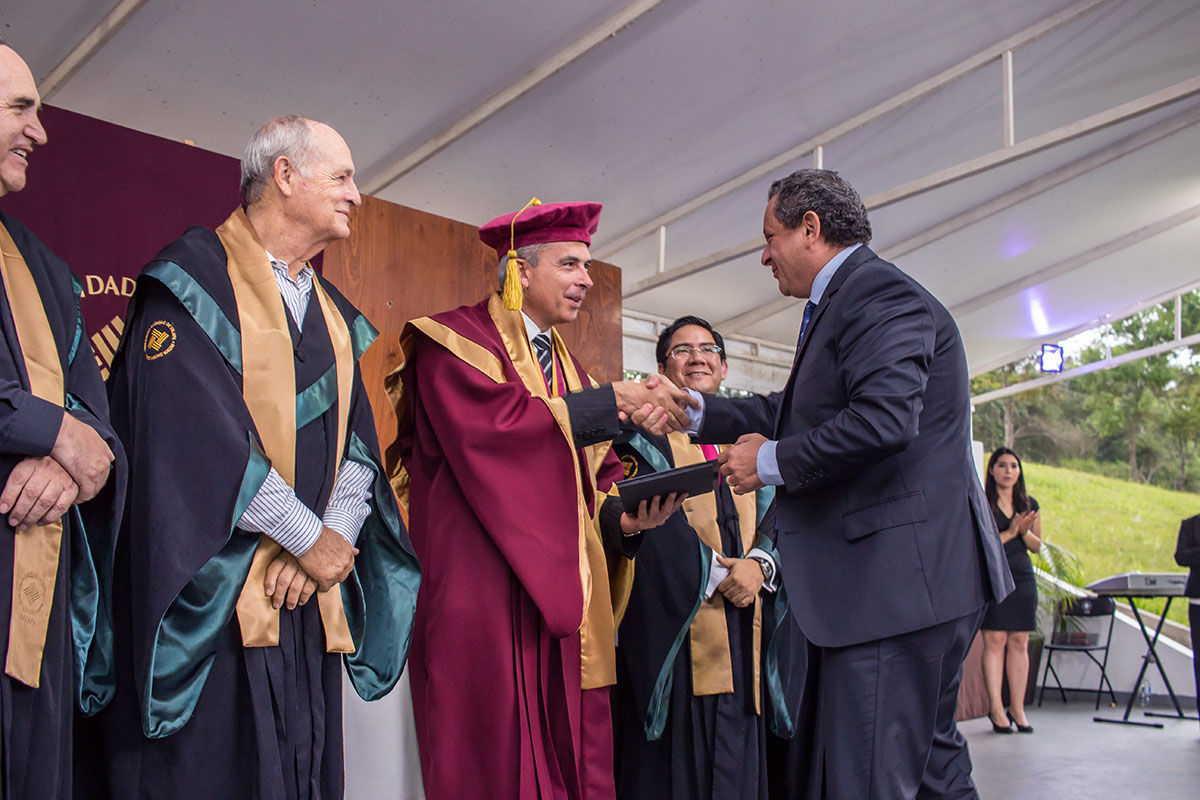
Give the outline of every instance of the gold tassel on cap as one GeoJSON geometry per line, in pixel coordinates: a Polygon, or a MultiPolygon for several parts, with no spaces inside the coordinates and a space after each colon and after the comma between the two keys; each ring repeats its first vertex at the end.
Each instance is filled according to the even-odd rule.
{"type": "Polygon", "coordinates": [[[532,206],[541,205],[541,201],[534,196],[513,218],[510,223],[510,249],[507,255],[506,273],[502,296],[504,307],[509,310],[521,310],[523,302],[523,291],[519,277],[519,271],[517,263],[518,257],[515,247],[515,223],[520,214],[532,206]]]}

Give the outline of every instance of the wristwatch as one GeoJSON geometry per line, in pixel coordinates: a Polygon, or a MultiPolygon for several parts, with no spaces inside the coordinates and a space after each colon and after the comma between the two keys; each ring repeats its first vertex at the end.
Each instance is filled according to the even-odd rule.
{"type": "Polygon", "coordinates": [[[774,573],[774,565],[769,558],[755,555],[749,557],[758,563],[762,571],[764,584],[769,584],[772,580],[774,573]]]}

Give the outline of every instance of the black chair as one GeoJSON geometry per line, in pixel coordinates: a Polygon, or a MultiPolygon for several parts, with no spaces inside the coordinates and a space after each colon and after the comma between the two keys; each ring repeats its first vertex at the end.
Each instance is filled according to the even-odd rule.
{"type": "Polygon", "coordinates": [[[1067,701],[1065,690],[1057,673],[1052,664],[1054,652],[1072,652],[1083,653],[1100,668],[1100,681],[1096,693],[1096,710],[1106,684],[1114,706],[1117,701],[1111,683],[1106,674],[1106,667],[1115,619],[1116,604],[1112,598],[1107,596],[1088,596],[1065,601],[1060,604],[1059,611],[1061,617],[1094,618],[1107,616],[1109,620],[1107,635],[1103,643],[1099,644],[1099,635],[1080,631],[1067,631],[1052,637],[1044,646],[1046,653],[1046,663],[1037,703],[1041,707],[1048,676],[1053,675],[1064,703],[1067,701]],[[1098,651],[1103,653],[1103,658],[1097,658],[1098,651]]]}

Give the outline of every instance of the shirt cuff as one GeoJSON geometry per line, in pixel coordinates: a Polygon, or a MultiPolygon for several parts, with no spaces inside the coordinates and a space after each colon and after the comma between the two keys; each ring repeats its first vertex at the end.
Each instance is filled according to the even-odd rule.
{"type": "Polygon", "coordinates": [[[684,432],[691,436],[697,435],[702,425],[705,406],[704,394],[683,386],[683,389],[693,397],[699,401],[699,408],[694,408],[690,405],[686,407],[686,412],[689,422],[688,428],[684,432]]]}
{"type": "Polygon", "coordinates": [[[776,453],[777,441],[769,440],[762,444],[757,454],[756,467],[759,479],[766,485],[782,486],[784,482],[780,473],[776,453]]]}
{"type": "Polygon", "coordinates": [[[267,535],[295,557],[303,555],[315,543],[322,533],[322,521],[297,498],[294,492],[272,466],[262,485],[236,525],[242,529],[267,535]]]}
{"type": "Polygon", "coordinates": [[[779,577],[779,564],[767,552],[759,548],[752,548],[746,555],[747,558],[762,558],[770,561],[773,567],[771,578],[770,582],[764,582],[761,590],[773,593],[777,590],[779,577]]]}
{"type": "Polygon", "coordinates": [[[362,526],[370,513],[369,499],[375,472],[360,463],[346,459],[342,463],[322,520],[325,526],[335,531],[354,546],[362,526]]]}
{"type": "Polygon", "coordinates": [[[719,563],[718,558],[721,554],[713,550],[713,556],[710,568],[710,572],[705,592],[705,600],[709,599],[713,594],[721,583],[729,573],[729,569],[719,563]]]}

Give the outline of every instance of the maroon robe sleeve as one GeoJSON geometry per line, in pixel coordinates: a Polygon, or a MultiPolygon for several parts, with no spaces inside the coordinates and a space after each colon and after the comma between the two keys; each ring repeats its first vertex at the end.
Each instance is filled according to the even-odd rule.
{"type": "Polygon", "coordinates": [[[468,508],[430,507],[430,519],[413,523],[428,526],[430,536],[454,537],[458,515],[473,514],[473,523],[484,529],[543,617],[551,635],[562,638],[576,633],[583,620],[583,598],[580,570],[578,504],[574,462],[577,456],[544,400],[532,396],[520,381],[498,383],[426,337],[420,337],[405,374],[405,391],[411,399],[415,435],[421,439],[423,464],[408,464],[415,494],[418,482],[430,481],[430,496],[444,498],[461,494],[468,508]]]}

